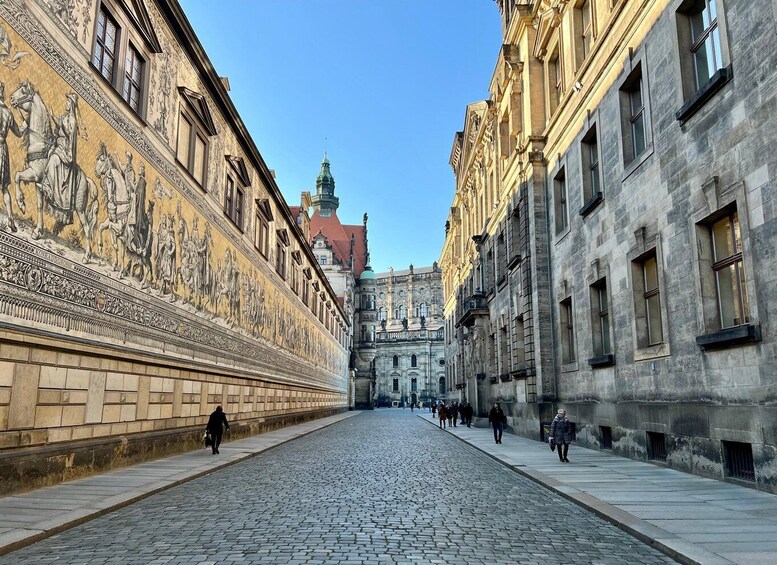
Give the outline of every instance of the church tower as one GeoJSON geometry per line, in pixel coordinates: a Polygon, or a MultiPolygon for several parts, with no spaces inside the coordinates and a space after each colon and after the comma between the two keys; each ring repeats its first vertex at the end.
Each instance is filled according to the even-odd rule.
{"type": "Polygon", "coordinates": [[[330,163],[326,155],[321,164],[321,169],[316,181],[316,193],[312,198],[312,204],[314,211],[318,211],[322,217],[326,217],[331,216],[333,211],[336,211],[339,206],[339,198],[334,195],[335,187],[335,181],[330,170],[330,163]]]}

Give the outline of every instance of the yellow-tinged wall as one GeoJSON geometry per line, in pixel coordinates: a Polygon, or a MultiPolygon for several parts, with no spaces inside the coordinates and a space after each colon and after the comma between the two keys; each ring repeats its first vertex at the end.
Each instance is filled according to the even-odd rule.
{"type": "Polygon", "coordinates": [[[272,230],[286,229],[291,240],[287,263],[292,269],[291,251],[302,250],[303,265],[322,286],[318,298],[330,302],[336,326],[346,323],[324,278],[307,253],[274,187],[262,182],[231,125],[153,2],[145,3],[164,52],[150,55],[148,108],[142,122],[89,64],[92,34],[98,3],[83,0],[64,14],[51,12],[48,3],[9,0],[0,7],[0,80],[5,86],[5,106],[0,113],[28,131],[20,138],[7,132],[11,211],[16,231],[11,230],[4,206],[0,204],[0,312],[0,384],[0,448],[199,424],[217,404],[242,419],[347,406],[347,351],[274,270],[274,257],[263,258],[253,246],[254,199],[268,199],[274,215],[272,230]],[[209,139],[207,187],[199,187],[175,160],[174,147],[179,109],[179,85],[205,95],[219,134],[209,139]],[[74,155],[77,168],[59,168],[77,180],[74,199],[63,199],[77,212],[62,226],[44,195],[42,213],[38,211],[36,182],[15,183],[18,172],[42,185],[51,184],[57,120],[69,113],[78,126],[74,155]],[[244,234],[222,213],[227,154],[245,161],[252,182],[246,190],[244,234]],[[122,184],[129,154],[136,179],[145,167],[145,214],[131,211],[132,196],[109,197],[111,185],[122,184]],[[47,122],[55,129],[45,151],[32,151],[47,122]],[[164,275],[165,243],[174,247],[173,268],[164,275]],[[150,231],[134,230],[120,211],[127,209],[126,218],[150,223],[150,231]],[[77,101],[77,112],[68,109],[68,99],[77,101]],[[276,394],[283,400],[269,403],[276,394]]]}

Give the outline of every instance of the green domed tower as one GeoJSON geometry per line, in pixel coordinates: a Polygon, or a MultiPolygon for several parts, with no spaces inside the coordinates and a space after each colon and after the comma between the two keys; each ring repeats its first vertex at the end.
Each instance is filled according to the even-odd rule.
{"type": "Polygon", "coordinates": [[[321,169],[316,181],[316,193],[311,200],[314,211],[318,210],[322,216],[330,216],[333,211],[336,211],[339,206],[339,198],[334,195],[335,187],[335,181],[331,173],[330,164],[326,154],[321,164],[321,169]]]}

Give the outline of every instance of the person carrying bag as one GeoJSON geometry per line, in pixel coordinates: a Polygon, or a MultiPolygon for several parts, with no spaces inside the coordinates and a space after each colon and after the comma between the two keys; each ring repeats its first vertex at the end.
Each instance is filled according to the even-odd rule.
{"type": "Polygon", "coordinates": [[[219,454],[219,450],[225,427],[228,431],[230,427],[225,415],[221,406],[217,406],[216,410],[211,414],[206,429],[206,447],[208,444],[208,437],[209,435],[213,454],[219,454]]]}

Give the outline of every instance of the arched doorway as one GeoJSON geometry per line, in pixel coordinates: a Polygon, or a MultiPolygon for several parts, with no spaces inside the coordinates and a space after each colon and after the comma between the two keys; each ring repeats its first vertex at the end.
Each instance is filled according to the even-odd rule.
{"type": "Polygon", "coordinates": [[[416,393],[412,393],[411,398],[411,404],[416,405],[417,405],[418,400],[417,395],[416,393]]]}

